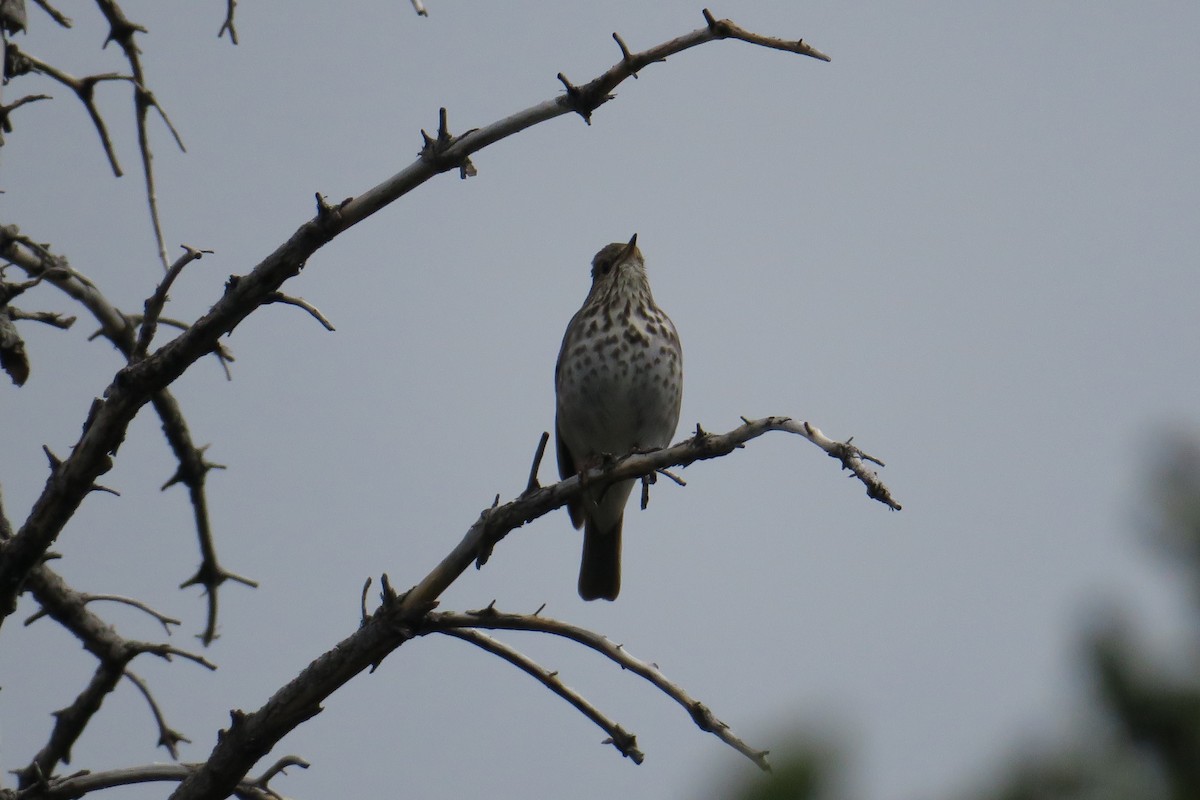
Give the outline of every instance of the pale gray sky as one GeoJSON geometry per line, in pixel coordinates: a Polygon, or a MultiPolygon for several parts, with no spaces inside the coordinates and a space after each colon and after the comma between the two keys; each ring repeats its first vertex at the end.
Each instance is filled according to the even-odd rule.
{"type": "MultiPolygon", "coordinates": [[[[711,43],[648,69],[585,124],[565,116],[477,154],[478,178],[440,177],[325,247],[287,289],[317,305],[339,329],[330,335],[296,308],[267,307],[234,332],[234,382],[203,362],[176,386],[194,436],[226,470],[210,479],[211,512],[225,566],[262,581],[261,589],[224,588],[215,675],[185,664],[138,663],[174,725],[193,739],[184,759],[205,759],[232,706],[250,709],[357,625],[361,581],[384,571],[401,587],[417,580],[456,542],[484,505],[520,492],[538,435],[553,424],[553,366],[563,328],[587,291],[589,258],[602,245],[637,232],[657,298],[681,331],[686,375],[681,429],[730,430],[741,415],[792,414],[881,456],[903,512],[887,513],[816,448],[778,433],[729,458],[686,470],[687,489],[660,482],[649,511],[626,516],[625,585],[616,604],[583,604],[574,593],[580,540],[561,511],[509,536],[483,571],[466,575],[444,597],[444,608],[534,610],[592,627],[659,665],[755,746],[782,750],[789,731],[837,721],[859,796],[880,799],[942,796],[995,767],[1026,737],[1060,730],[1085,687],[1075,664],[1079,627],[1100,604],[1119,602],[1167,643],[1179,613],[1171,584],[1137,539],[1135,510],[1156,431],[1200,428],[1197,326],[1200,178],[1200,7],[1193,3],[810,3],[712,7],[755,32],[807,39],[834,58],[829,64],[735,42],[711,43]]],[[[700,5],[677,2],[463,4],[429,0],[430,18],[418,19],[405,2],[239,4],[239,47],[216,38],[224,3],[129,3],[153,88],[189,145],[185,156],[152,124],[166,240],[217,251],[183,273],[167,313],[191,320],[313,213],[314,191],[336,200],[360,193],[408,164],[445,105],[455,133],[488,123],[559,93],[557,71],[583,83],[618,59],[613,30],[638,50],[701,26],[700,5]]],[[[276,785],[291,796],[510,797],[695,797],[756,770],[638,679],[567,643],[507,635],[639,736],[644,765],[622,760],[589,722],[511,666],[457,641],[416,640],[346,688],[280,748],[314,762],[276,785]]],[[[113,180],[82,108],[58,86],[55,101],[23,108],[0,156],[0,217],[63,254],[126,310],[137,311],[158,278],[124,88],[100,88],[128,178],[113,180]]],[[[58,542],[56,567],[80,590],[129,593],[185,620],[178,645],[204,626],[199,592],[176,590],[197,564],[184,490],[157,491],[175,468],[152,415],[138,417],[108,483],[123,496],[92,495],[58,542]]],[[[46,476],[42,443],[63,454],[119,362],[85,322],[67,333],[25,325],[34,374],[26,388],[3,387],[0,472],[7,512],[19,525],[46,476]]],[[[72,638],[46,622],[3,628],[0,656],[0,769],[23,766],[94,667],[72,638]]],[[[97,768],[165,759],[142,699],[127,685],[111,697],[75,751],[74,768],[97,768]]],[[[86,3],[62,32],[34,7],[22,48],[80,74],[122,68],[86,3]]],[[[119,608],[100,608],[128,637],[160,637],[153,621],[119,608]]],[[[74,309],[48,287],[22,297],[24,308],[74,309]]]]}

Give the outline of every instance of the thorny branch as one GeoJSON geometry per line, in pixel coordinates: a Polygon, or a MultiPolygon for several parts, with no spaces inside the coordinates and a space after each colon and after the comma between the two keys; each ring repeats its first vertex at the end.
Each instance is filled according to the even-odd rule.
{"type": "MultiPolygon", "coordinates": [[[[202,639],[206,645],[215,640],[218,620],[218,589],[227,579],[253,587],[258,584],[222,567],[218,559],[207,510],[206,480],[209,470],[225,468],[204,458],[207,446],[195,446],[180,406],[166,387],[152,394],[150,401],[162,423],[164,434],[178,462],[176,473],[162,486],[163,490],[177,483],[186,485],[193,510],[202,563],[195,574],[181,584],[181,588],[198,584],[204,588],[208,605],[208,616],[202,639]]],[[[101,332],[127,359],[131,359],[136,343],[135,318],[125,314],[115,307],[85,275],[71,268],[66,259],[50,252],[48,248],[19,233],[14,226],[0,226],[0,257],[22,269],[33,278],[49,282],[85,307],[99,323],[101,332]]],[[[217,342],[212,352],[224,361],[231,358],[217,342]]]]}
{"type": "Polygon", "coordinates": [[[148,87],[140,57],[140,52],[134,40],[135,34],[147,32],[144,27],[129,20],[115,0],[94,0],[108,22],[110,30],[106,42],[113,41],[120,46],[131,69],[134,85],[135,119],[147,198],[160,260],[165,270],[169,266],[158,207],[147,121],[148,113],[151,107],[156,110],[171,134],[180,150],[186,152],[186,148],[178,132],[148,87]]]}
{"type": "MultiPolygon", "coordinates": [[[[89,600],[98,599],[72,589],[46,565],[42,563],[28,576],[27,587],[42,607],[43,612],[72,633],[99,662],[92,680],[71,706],[57,713],[49,741],[25,768],[19,772],[22,786],[27,786],[42,776],[51,775],[58,763],[69,763],[71,749],[98,709],[104,697],[113,690],[132,660],[142,654],[153,654],[168,660],[177,655],[211,669],[216,667],[202,657],[167,645],[128,640],[117,634],[114,629],[87,608],[89,600]]],[[[154,702],[143,685],[138,686],[145,691],[159,721],[160,742],[173,751],[173,746],[161,742],[167,729],[154,702]]],[[[42,614],[36,614],[25,623],[31,623],[42,614]]]]}
{"type": "Polygon", "coordinates": [[[709,434],[698,427],[693,436],[673,446],[648,453],[634,453],[550,486],[528,490],[513,501],[486,509],[452,552],[405,596],[404,603],[410,610],[436,601],[443,591],[473,563],[482,566],[494,546],[511,531],[563,504],[577,494],[582,484],[598,488],[623,480],[640,478],[674,466],[686,466],[695,462],[728,455],[749,441],[773,430],[801,435],[836,459],[867,487],[868,496],[897,511],[901,508],[876,473],[865,467],[864,461],[880,462],[848,442],[835,442],[813,425],[786,417],[768,417],[757,420],[745,420],[743,425],[725,434],[709,434]]]}
{"type": "MultiPolygon", "coordinates": [[[[700,44],[728,37],[826,60],[825,56],[804,43],[759,36],[705,13],[706,27],[636,54],[622,46],[621,61],[593,81],[576,87],[563,78],[567,93],[457,137],[449,135],[443,113],[437,141],[428,139],[416,162],[367,192],[333,207],[324,203],[318,213],[246,275],[234,278],[210,311],[172,341],[121,369],[90,413],[82,435],[67,457],[57,464],[21,529],[0,544],[0,622],[13,612],[17,595],[44,574],[46,552],[101,475],[109,470],[131,420],[143,405],[163,398],[167,387],[260,306],[278,299],[279,286],[297,274],[315,252],[344,231],[440,173],[457,168],[463,176],[471,175],[470,154],[539,123],[570,112],[589,118],[619,84],[648,65],[700,44]]],[[[245,790],[248,771],[289,731],[321,711],[322,701],[360,672],[377,664],[416,633],[447,585],[511,530],[580,496],[583,479],[592,487],[730,453],[744,442],[770,430],[786,430],[804,436],[835,456],[868,485],[871,495],[897,508],[886,489],[861,463],[869,458],[852,446],[831,441],[810,425],[779,417],[751,422],[718,437],[701,432],[677,446],[652,453],[633,455],[486,510],[453,552],[410,592],[390,596],[354,633],[314,661],[254,713],[235,712],[206,763],[189,768],[173,798],[218,798],[245,790]]],[[[113,0],[95,0],[110,23],[110,39],[121,46],[131,67],[147,190],[164,268],[167,262],[159,228],[145,124],[146,111],[155,102],[146,87],[133,35],[143,29],[128,20],[113,0]]],[[[132,326],[118,311],[113,328],[132,351],[132,326]]],[[[161,646],[142,650],[165,656],[185,654],[161,646]]],[[[87,285],[72,286],[86,295],[87,285]]],[[[209,466],[200,459],[201,475],[209,466]]]]}
{"type": "MultiPolygon", "coordinates": [[[[565,97],[558,97],[432,148],[434,158],[423,153],[411,166],[360,196],[334,206],[322,204],[317,214],[247,275],[231,280],[223,297],[189,329],[151,355],[120,370],[104,394],[105,400],[97,404],[84,432],[68,458],[55,471],[22,529],[4,547],[5,558],[0,565],[0,620],[12,612],[25,575],[37,564],[98,478],[112,467],[111,456],[118,451],[128,424],[141,407],[166,388],[199,358],[213,351],[220,339],[275,294],[283,282],[299,273],[312,254],[341,233],[453,165],[464,163],[471,153],[540,122],[577,110],[565,97]]],[[[821,55],[802,42],[762,39],[724,21],[721,26],[710,25],[664,44],[627,57],[582,89],[584,96],[604,95],[639,68],[691,47],[721,38],[740,38],[809,55],[821,55]]],[[[113,38],[125,44],[136,65],[136,49],[131,46],[135,26],[115,24],[124,18],[113,13],[113,38]]],[[[99,0],[103,7],[116,9],[115,3],[99,0]]]]}
{"type": "MultiPolygon", "coordinates": [[[[365,614],[358,629],[304,668],[295,678],[272,695],[265,705],[253,713],[233,712],[230,727],[224,731],[206,764],[178,788],[172,800],[222,797],[287,733],[321,711],[323,701],[359,673],[380,664],[386,656],[422,631],[440,595],[475,559],[511,531],[576,499],[587,487],[600,487],[665,468],[728,455],[745,443],[771,430],[794,432],[828,451],[836,451],[849,469],[867,471],[855,462],[867,457],[855,449],[853,454],[812,427],[781,416],[748,422],[725,435],[700,432],[679,444],[650,453],[629,455],[563,481],[526,492],[514,500],[485,509],[457,547],[417,585],[401,595],[391,590],[385,576],[383,602],[374,614],[365,614]]],[[[725,728],[703,706],[688,699],[690,713],[703,729],[718,733],[725,728]]],[[[876,477],[868,477],[881,495],[891,497],[876,477]]],[[[759,761],[758,752],[746,747],[747,754],[759,761]]]]}
{"type": "MultiPolygon", "coordinates": [[[[106,156],[115,176],[119,177],[123,174],[106,124],[95,102],[95,89],[99,83],[109,81],[126,81],[133,87],[134,115],[145,185],[146,196],[160,261],[166,270],[168,263],[157,198],[147,120],[149,111],[154,108],[182,152],[186,150],[178,131],[149,88],[141,61],[140,52],[134,40],[135,34],[147,32],[144,27],[129,20],[116,0],[94,0],[110,27],[106,42],[116,42],[122,50],[130,69],[130,74],[108,73],[78,77],[19,50],[10,42],[6,42],[8,69],[5,79],[35,71],[70,89],[84,106],[96,129],[106,156]]],[[[70,27],[71,21],[47,3],[39,0],[39,4],[62,26],[70,27]]],[[[17,103],[0,110],[6,124],[8,113],[21,104],[17,103]]],[[[232,1],[227,22],[232,37],[237,37],[232,28],[232,1]]]]}

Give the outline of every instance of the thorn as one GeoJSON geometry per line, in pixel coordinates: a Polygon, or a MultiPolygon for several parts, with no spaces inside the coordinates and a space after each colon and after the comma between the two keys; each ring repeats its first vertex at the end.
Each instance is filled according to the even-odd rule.
{"type": "Polygon", "coordinates": [[[633,61],[632,55],[619,33],[613,32],[612,37],[618,45],[622,54],[622,63],[626,65],[634,79],[639,77],[633,61]]]}
{"type": "MultiPolygon", "coordinates": [[[[423,128],[421,132],[423,144],[418,156],[432,165],[440,171],[446,171],[456,167],[460,173],[460,180],[477,175],[477,170],[467,155],[457,159],[446,158],[444,153],[463,137],[454,137],[450,132],[448,126],[448,113],[446,107],[440,107],[439,112],[439,121],[437,139],[432,138],[423,128]]],[[[478,129],[472,129],[468,134],[473,132],[478,129]]]]}
{"type": "Polygon", "coordinates": [[[525,491],[526,495],[542,487],[539,482],[537,476],[549,439],[549,432],[543,432],[539,440],[539,443],[536,449],[525,491]]]}
{"type": "Polygon", "coordinates": [[[368,591],[372,584],[373,580],[369,575],[363,586],[360,602],[361,608],[361,617],[360,626],[366,624],[370,616],[367,609],[367,599],[368,591]]]}
{"type": "Polygon", "coordinates": [[[341,206],[331,206],[319,192],[315,194],[317,206],[317,216],[318,220],[323,222],[332,219],[341,206]]]}
{"type": "Polygon", "coordinates": [[[568,80],[564,73],[559,72],[557,77],[564,86],[566,90],[567,100],[571,108],[583,118],[586,124],[591,125],[591,110],[585,102],[581,90],[568,80]]]}

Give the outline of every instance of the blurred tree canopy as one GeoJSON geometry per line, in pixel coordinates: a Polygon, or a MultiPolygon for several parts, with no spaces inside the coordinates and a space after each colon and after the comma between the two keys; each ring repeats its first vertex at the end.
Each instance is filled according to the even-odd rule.
{"type": "MultiPolygon", "coordinates": [[[[1187,580],[1192,624],[1176,651],[1163,653],[1147,645],[1135,626],[1122,620],[1119,612],[1085,628],[1081,635],[1082,672],[1091,679],[1080,721],[1057,742],[1024,743],[1019,755],[961,795],[961,800],[1199,800],[1200,792],[1200,438],[1165,436],[1149,471],[1144,501],[1144,529],[1150,544],[1187,580]]],[[[824,800],[840,794],[839,760],[826,745],[806,742],[776,761],[773,775],[744,784],[737,796],[743,800],[824,800]]]]}

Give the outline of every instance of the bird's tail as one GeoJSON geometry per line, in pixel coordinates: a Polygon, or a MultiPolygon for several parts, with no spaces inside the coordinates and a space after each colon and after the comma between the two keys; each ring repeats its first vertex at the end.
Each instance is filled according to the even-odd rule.
{"type": "Polygon", "coordinates": [[[611,527],[602,531],[589,519],[585,522],[582,559],[578,583],[578,594],[585,600],[605,599],[612,601],[618,596],[620,588],[621,537],[623,524],[622,514],[611,527]]]}

